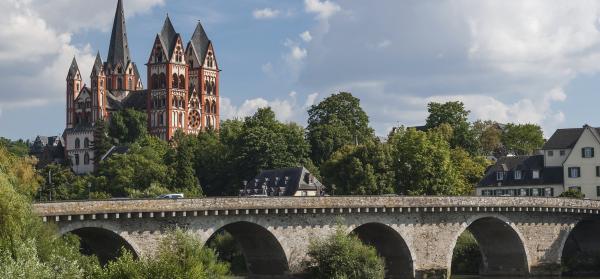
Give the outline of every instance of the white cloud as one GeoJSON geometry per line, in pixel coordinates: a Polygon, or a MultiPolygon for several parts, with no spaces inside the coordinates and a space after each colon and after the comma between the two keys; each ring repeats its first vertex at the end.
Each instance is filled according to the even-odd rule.
{"type": "Polygon", "coordinates": [[[266,74],[268,76],[272,76],[274,75],[273,66],[271,62],[264,63],[261,67],[262,72],[266,74]]]}
{"type": "Polygon", "coordinates": [[[269,8],[265,8],[263,9],[258,9],[254,10],[252,14],[255,19],[268,19],[275,18],[279,16],[281,12],[278,10],[269,8]]]}
{"type": "Polygon", "coordinates": [[[441,0],[434,5],[425,1],[407,1],[381,0],[376,6],[366,1],[350,0],[344,2],[344,11],[348,16],[337,16],[328,18],[325,32],[317,28],[300,71],[298,83],[318,92],[350,91],[360,98],[379,134],[385,134],[386,128],[400,124],[412,125],[423,124],[426,116],[426,104],[428,100],[463,100],[475,118],[487,118],[505,122],[534,122],[542,125],[546,132],[569,121],[569,115],[556,107],[568,98],[565,87],[579,75],[600,73],[600,1],[556,1],[552,6],[543,0],[500,2],[495,1],[441,0]]]}
{"type": "Polygon", "coordinates": [[[290,50],[290,57],[295,60],[300,60],[304,59],[307,55],[307,50],[302,48],[298,46],[292,46],[290,50]]]}
{"type": "Polygon", "coordinates": [[[305,11],[307,12],[316,14],[317,18],[325,20],[341,10],[341,7],[336,3],[329,0],[322,1],[318,0],[304,0],[305,11]]]}
{"type": "Polygon", "coordinates": [[[308,43],[309,42],[312,40],[312,37],[309,31],[307,31],[309,30],[305,31],[298,35],[300,36],[300,37],[303,41],[308,43]]]}
{"type": "MultiPolygon", "coordinates": [[[[104,1],[86,1],[64,0],[48,1],[32,0],[0,2],[0,8],[4,16],[0,18],[0,84],[2,84],[4,93],[0,93],[0,105],[6,109],[17,107],[21,107],[45,105],[50,102],[64,102],[65,82],[66,73],[73,57],[75,56],[83,76],[87,78],[93,62],[95,52],[89,44],[75,45],[72,42],[73,33],[83,29],[103,29],[111,24],[114,13],[115,3],[104,1]],[[70,13],[65,17],[65,11],[91,11],[95,13],[70,13]]],[[[146,11],[154,5],[161,4],[164,0],[134,0],[125,2],[126,14],[133,14],[146,11]],[[126,10],[129,6],[131,11],[126,10]]]]}
{"type": "Polygon", "coordinates": [[[253,115],[259,108],[271,107],[280,121],[288,122],[292,121],[302,124],[305,122],[306,114],[306,108],[314,103],[319,93],[314,93],[307,95],[303,106],[298,105],[297,99],[299,94],[295,91],[291,91],[284,99],[277,98],[270,100],[263,98],[257,98],[244,100],[241,105],[235,106],[228,97],[221,97],[220,102],[221,109],[221,114],[224,119],[241,119],[245,117],[253,115]]]}

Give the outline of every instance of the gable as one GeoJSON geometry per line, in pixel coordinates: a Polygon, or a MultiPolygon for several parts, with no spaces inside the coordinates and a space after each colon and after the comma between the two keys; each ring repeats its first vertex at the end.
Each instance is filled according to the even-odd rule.
{"type": "Polygon", "coordinates": [[[165,47],[160,38],[157,34],[148,60],[149,65],[151,63],[161,63],[166,61],[167,59],[167,54],[165,50],[165,47]]]}
{"type": "Polygon", "coordinates": [[[573,147],[573,149],[570,153],[565,161],[565,164],[570,165],[574,164],[578,164],[581,160],[581,149],[585,147],[594,147],[598,153],[600,149],[600,139],[598,136],[597,132],[590,127],[587,127],[582,130],[580,137],[577,140],[573,147]]]}

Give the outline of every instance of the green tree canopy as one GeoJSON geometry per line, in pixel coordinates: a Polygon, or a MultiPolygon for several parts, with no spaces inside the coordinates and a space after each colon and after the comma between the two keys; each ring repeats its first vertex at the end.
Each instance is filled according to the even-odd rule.
{"type": "Polygon", "coordinates": [[[143,112],[132,109],[125,109],[112,113],[110,118],[109,133],[110,137],[118,139],[120,144],[128,143],[132,143],[148,134],[147,127],[148,124],[147,119],[147,114],[143,112]]]}
{"type": "Polygon", "coordinates": [[[312,276],[309,278],[324,279],[371,279],[384,278],[385,272],[385,262],[379,257],[375,248],[363,244],[357,236],[353,235],[346,235],[343,230],[339,229],[332,235],[322,240],[311,241],[308,252],[309,259],[302,262],[308,273],[312,276]]]}
{"type": "Polygon", "coordinates": [[[473,130],[476,139],[478,143],[478,154],[483,155],[491,155],[500,151],[503,147],[502,142],[502,131],[499,127],[499,124],[493,121],[488,120],[484,121],[478,120],[473,123],[473,130]]]}
{"type": "Polygon", "coordinates": [[[406,130],[400,129],[389,139],[396,176],[396,183],[399,193],[411,195],[453,195],[460,194],[461,190],[467,188],[461,174],[454,165],[452,161],[452,152],[448,143],[441,134],[433,132],[421,132],[411,128],[406,130]]]}
{"type": "Polygon", "coordinates": [[[445,123],[450,125],[453,130],[453,136],[450,141],[451,147],[460,147],[474,154],[476,147],[476,140],[473,132],[467,119],[470,111],[466,110],[462,102],[454,101],[456,102],[450,102],[442,103],[432,102],[428,104],[428,109],[429,115],[426,121],[426,126],[428,130],[439,126],[445,123]]]}
{"type": "Polygon", "coordinates": [[[369,126],[369,120],[367,115],[361,107],[359,99],[346,92],[331,95],[316,105],[311,106],[308,112],[307,138],[311,146],[311,157],[314,163],[318,166],[330,158],[333,153],[342,147],[349,144],[363,144],[370,141],[374,138],[374,132],[369,126]]]}
{"type": "Polygon", "coordinates": [[[309,146],[304,137],[304,129],[299,125],[292,123],[285,124],[276,120],[274,112],[269,108],[261,108],[252,117],[247,117],[243,125],[239,136],[234,147],[236,156],[237,170],[246,179],[251,178],[258,174],[260,170],[301,166],[309,163],[309,146]]]}
{"type": "Polygon", "coordinates": [[[6,148],[8,152],[20,157],[28,156],[29,152],[29,141],[25,141],[21,139],[15,141],[2,137],[0,137],[0,146],[4,146],[6,148]]]}
{"type": "Polygon", "coordinates": [[[507,124],[502,135],[502,141],[507,150],[515,153],[518,155],[526,155],[533,154],[534,151],[541,148],[544,143],[543,133],[541,128],[539,125],[531,124],[515,124],[511,123],[507,124]]]}
{"type": "Polygon", "coordinates": [[[169,147],[167,143],[155,137],[147,136],[137,142],[131,145],[129,151],[124,154],[115,154],[101,162],[98,174],[105,179],[103,185],[97,185],[101,191],[109,193],[113,196],[122,197],[126,196],[133,190],[143,191],[148,188],[153,184],[166,185],[170,185],[171,170],[164,161],[169,147]]]}
{"type": "Polygon", "coordinates": [[[330,160],[324,163],[321,168],[321,172],[324,179],[325,185],[336,185],[335,194],[356,195],[365,195],[388,194],[395,193],[393,164],[388,145],[377,142],[372,142],[366,144],[357,146],[349,145],[343,147],[333,154],[330,160]]]}
{"type": "Polygon", "coordinates": [[[173,148],[171,148],[167,154],[167,162],[170,166],[172,170],[172,176],[170,180],[173,186],[174,187],[187,194],[187,196],[202,196],[202,190],[194,169],[194,159],[195,149],[198,145],[196,136],[186,135],[179,129],[175,134],[172,140],[173,148]]]}

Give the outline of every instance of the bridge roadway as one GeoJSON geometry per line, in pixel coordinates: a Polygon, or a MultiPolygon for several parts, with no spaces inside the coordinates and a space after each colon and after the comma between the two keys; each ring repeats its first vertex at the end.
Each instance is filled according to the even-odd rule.
{"type": "Polygon", "coordinates": [[[232,234],[241,246],[252,277],[292,277],[302,271],[300,263],[305,257],[310,241],[327,236],[338,228],[356,233],[361,240],[374,246],[385,259],[387,278],[447,278],[450,273],[453,250],[458,236],[468,229],[477,239],[483,256],[481,275],[534,276],[560,275],[560,264],[563,258],[595,253],[600,254],[600,201],[550,198],[483,197],[401,197],[379,196],[343,196],[337,197],[292,197],[246,198],[231,197],[169,200],[160,199],[132,200],[74,201],[34,204],[34,210],[44,221],[56,224],[60,233],[74,233],[81,237],[83,250],[97,254],[102,261],[113,259],[123,245],[139,256],[151,256],[165,233],[175,227],[181,227],[195,235],[205,244],[216,232],[224,230],[232,234]]]}

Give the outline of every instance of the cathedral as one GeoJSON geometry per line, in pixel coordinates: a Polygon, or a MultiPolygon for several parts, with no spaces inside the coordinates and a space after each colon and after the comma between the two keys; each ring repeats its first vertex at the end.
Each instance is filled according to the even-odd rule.
{"type": "Polygon", "coordinates": [[[132,108],[147,113],[149,133],[164,140],[170,140],[178,129],[189,134],[196,134],[205,129],[219,129],[219,70],[213,46],[201,24],[197,24],[190,40],[185,44],[181,35],[176,32],[167,14],[162,29],[157,33],[149,52],[147,63],[147,78],[143,80],[134,61],[130,54],[122,0],[118,0],[106,61],[97,53],[90,75],[91,86],[82,83],[82,74],[74,57],[70,66],[66,80],[66,126],[63,136],[66,157],[71,161],[73,170],[79,174],[92,172],[95,165],[93,147],[95,124],[101,120],[109,121],[112,112],[128,108],[132,108]],[[143,86],[145,81],[147,88],[143,86]]]}

